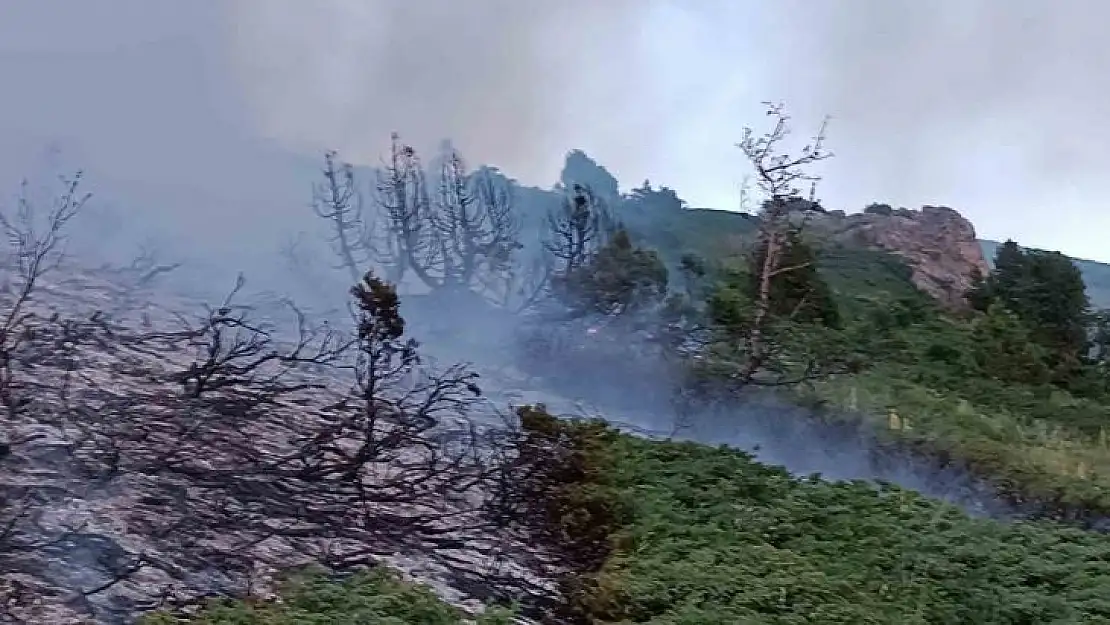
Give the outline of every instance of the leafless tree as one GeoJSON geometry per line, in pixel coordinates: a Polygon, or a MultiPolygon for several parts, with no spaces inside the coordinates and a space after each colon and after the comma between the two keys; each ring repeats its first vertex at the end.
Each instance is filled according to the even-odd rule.
{"type": "Polygon", "coordinates": [[[0,402],[8,413],[8,417],[14,419],[18,410],[28,401],[18,393],[18,382],[15,378],[13,368],[17,364],[16,353],[28,338],[28,323],[35,315],[29,308],[30,300],[43,275],[56,268],[64,257],[65,243],[64,228],[81,210],[91,196],[80,189],[82,173],[78,172],[71,177],[60,177],[62,187],[44,216],[29,196],[28,183],[24,181],[15,212],[11,213],[0,211],[0,227],[7,239],[8,257],[5,270],[4,287],[7,296],[3,311],[0,315],[0,402]]]}
{"type": "Polygon", "coordinates": [[[346,270],[353,281],[357,281],[362,267],[373,253],[372,224],[367,222],[368,216],[364,210],[362,193],[358,190],[352,164],[337,162],[337,152],[331,151],[325,154],[325,165],[322,172],[324,181],[314,186],[312,207],[315,214],[329,223],[330,235],[329,241],[340,262],[339,268],[346,270]]]}
{"type": "MultiPolygon", "coordinates": [[[[1,419],[5,435],[0,446],[0,460],[7,475],[0,485],[0,569],[5,581],[0,587],[0,621],[16,623],[45,622],[41,613],[42,590],[19,580],[28,580],[34,575],[21,575],[39,570],[50,554],[66,550],[68,544],[84,530],[81,526],[66,524],[47,527],[41,519],[42,504],[56,495],[52,488],[38,486],[35,479],[23,480],[16,472],[25,461],[22,450],[37,443],[41,433],[27,426],[38,420],[48,399],[42,367],[68,368],[71,364],[73,344],[88,337],[90,327],[102,325],[104,318],[96,315],[87,320],[62,319],[57,311],[50,312],[35,301],[43,287],[42,278],[60,266],[65,257],[66,227],[81,211],[92,195],[81,191],[82,172],[60,179],[61,188],[46,209],[32,200],[25,180],[14,211],[0,211],[0,226],[6,239],[0,319],[0,402],[5,407],[1,419]]],[[[68,390],[64,381],[50,390],[64,397],[68,390]]],[[[79,593],[81,598],[98,593],[102,589],[88,588],[79,593]]],[[[116,581],[129,576],[133,571],[117,571],[116,581]]]]}
{"type": "Polygon", "coordinates": [[[294,314],[296,339],[280,348],[270,325],[253,321],[250,317],[251,307],[239,304],[235,300],[247,282],[240,273],[234,287],[218,307],[207,306],[204,314],[196,321],[182,319],[184,329],[174,332],[154,332],[139,336],[133,341],[137,350],[183,347],[192,353],[192,362],[185,370],[173,374],[172,380],[182,386],[182,391],[187,397],[196,398],[222,390],[234,390],[240,400],[255,403],[271,401],[277,396],[320,386],[306,381],[288,381],[297,369],[315,365],[331,365],[344,354],[349,345],[340,334],[325,326],[315,328],[309,324],[305,314],[290,301],[286,301],[287,308],[294,314]]]}
{"type": "Polygon", "coordinates": [[[123,382],[101,383],[96,403],[77,402],[69,409],[76,428],[84,432],[78,444],[85,474],[100,480],[145,475],[148,490],[164,501],[162,537],[180,557],[179,567],[219,561],[230,569],[246,570],[261,542],[295,543],[329,566],[344,567],[370,563],[399,551],[429,554],[447,568],[462,572],[482,568],[469,559],[475,551],[490,557],[501,549],[489,540],[499,522],[487,513],[499,493],[497,480],[505,454],[511,451],[512,431],[496,418],[486,424],[474,420],[474,410],[482,400],[476,374],[459,365],[434,372],[420,361],[417,342],[407,338],[395,288],[369,273],[351,292],[357,327],[351,337],[310,325],[298,315],[299,338],[285,343],[228,298],[182,331],[119,337],[116,344],[145,358],[114,372],[123,382]]]}
{"type": "Polygon", "coordinates": [[[590,259],[601,249],[616,229],[612,216],[602,200],[596,197],[588,187],[575,184],[570,195],[564,197],[560,207],[548,214],[544,248],[552,257],[552,273],[554,277],[567,276],[589,263],[590,259]]]}
{"type": "Polygon", "coordinates": [[[489,295],[492,300],[500,302],[507,296],[508,277],[514,261],[514,254],[523,247],[519,242],[520,223],[515,212],[513,192],[508,183],[486,167],[470,173],[460,154],[448,145],[443,151],[439,177],[440,190],[433,215],[442,256],[442,283],[445,288],[456,290],[466,289],[489,295]]]}
{"type": "Polygon", "coordinates": [[[398,134],[392,133],[389,159],[378,173],[375,198],[384,223],[385,235],[374,259],[384,269],[387,279],[394,284],[400,284],[410,269],[424,284],[434,284],[434,277],[426,271],[427,259],[435,257],[434,233],[429,223],[431,218],[431,202],[424,167],[414,148],[402,143],[398,134]]]}
{"type": "Polygon", "coordinates": [[[390,245],[386,255],[395,257],[387,266],[396,267],[402,265],[430,289],[457,292],[467,290],[482,295],[495,302],[504,301],[515,252],[522,247],[519,242],[520,225],[516,214],[512,189],[507,182],[488,169],[469,171],[461,155],[450,145],[445,144],[434,176],[427,175],[413,147],[402,144],[395,134],[390,163],[379,181],[379,196],[382,210],[388,222],[390,245]]]}
{"type": "MultiPolygon", "coordinates": [[[[489,534],[503,524],[495,514],[507,457],[513,455],[515,433],[493,414],[488,422],[474,419],[482,399],[475,374],[460,365],[434,371],[419,360],[418,345],[407,337],[395,287],[368,273],[352,291],[355,331],[346,333],[312,321],[289,302],[293,322],[285,326],[260,318],[256,308],[241,303],[245,281],[240,277],[228,297],[193,317],[181,317],[181,329],[132,328],[99,312],[80,319],[30,314],[28,303],[34,281],[55,264],[62,240],[59,231],[82,201],[73,189],[54,214],[46,242],[34,243],[31,236],[13,237],[24,259],[13,301],[23,307],[8,327],[24,329],[10,362],[37,368],[33,379],[11,375],[12,396],[34,403],[11,403],[35,422],[64,432],[65,441],[51,461],[68,482],[49,485],[51,492],[127,491],[143,502],[139,509],[120,511],[122,522],[150,529],[141,547],[106,565],[99,580],[71,589],[77,603],[93,601],[140,571],[154,569],[185,584],[188,571],[213,572],[210,593],[242,592],[232,581],[249,577],[252,563],[267,557],[264,545],[296,546],[290,565],[309,557],[337,567],[360,565],[397,552],[417,552],[436,558],[448,569],[509,585],[506,575],[473,562],[474,554],[487,559],[504,551],[489,534]]],[[[0,511],[0,574],[18,573],[34,550],[61,550],[49,557],[62,558],[69,542],[85,535],[83,527],[39,527],[34,507],[47,497],[44,491],[3,487],[0,511]]],[[[13,587],[0,593],[16,602],[42,597],[41,590],[13,587]]],[[[26,605],[21,613],[28,623],[37,619],[26,605]]]]}
{"type": "Polygon", "coordinates": [[[503,309],[522,308],[541,289],[543,273],[520,258],[520,222],[513,183],[489,167],[471,171],[459,152],[445,142],[433,168],[425,165],[415,149],[393,133],[389,156],[378,170],[372,206],[364,206],[352,166],[337,164],[335,152],[327,156],[323,182],[315,188],[315,215],[329,222],[330,242],[341,266],[354,278],[366,267],[375,267],[391,284],[404,285],[407,276],[414,276],[423,289],[436,294],[475,295],[503,309]]]}
{"type": "Polygon", "coordinates": [[[138,253],[126,269],[131,274],[135,277],[135,283],[137,287],[141,288],[151,285],[158,277],[166,275],[180,268],[184,263],[176,262],[167,263],[161,262],[159,253],[149,242],[140,246],[138,253]]]}
{"type": "MultiPolygon", "coordinates": [[[[139,246],[135,255],[126,266],[115,266],[106,262],[101,268],[119,278],[117,296],[113,298],[113,305],[106,310],[107,314],[118,315],[133,311],[144,306],[151,294],[150,290],[162,279],[184,266],[183,262],[164,262],[161,254],[154,243],[149,241],[139,246]]],[[[148,313],[143,310],[142,315],[144,320],[148,319],[148,313]]]]}
{"type": "Polygon", "coordinates": [[[565,294],[568,279],[590,263],[619,228],[608,206],[586,186],[575,184],[567,195],[562,198],[559,206],[546,214],[542,239],[542,252],[537,258],[534,265],[521,272],[519,309],[526,309],[548,302],[551,295],[565,294]]]}

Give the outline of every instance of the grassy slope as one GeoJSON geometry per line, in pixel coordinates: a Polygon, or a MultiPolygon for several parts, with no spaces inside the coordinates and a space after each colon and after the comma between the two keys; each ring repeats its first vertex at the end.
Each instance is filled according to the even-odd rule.
{"type": "MultiPolygon", "coordinates": [[[[900,331],[890,350],[877,356],[884,360],[863,374],[836,378],[818,386],[808,399],[816,399],[840,411],[842,418],[864,419],[887,431],[890,437],[941,458],[968,465],[1018,500],[1034,498],[1062,508],[1089,507],[1110,514],[1110,407],[1082,400],[1057,392],[1045,397],[1036,390],[1003,385],[993,381],[962,376],[948,363],[935,361],[937,345],[957,353],[968,352],[971,338],[965,327],[934,318],[900,331]]],[[[889,301],[926,302],[922,295],[909,283],[906,267],[892,255],[876,251],[840,248],[822,253],[822,272],[848,308],[889,301]]],[[[711,211],[689,211],[687,224],[679,223],[668,226],[685,249],[721,249],[729,239],[751,234],[753,222],[738,215],[712,211],[712,228],[702,227],[711,211]]],[[[1089,261],[1078,261],[1097,305],[1101,296],[1110,300],[1110,267],[1089,261]]],[[[986,241],[985,251],[994,251],[986,241]]]]}
{"type": "Polygon", "coordinates": [[[601,573],[600,586],[610,602],[605,622],[670,624],[919,623],[1069,623],[1106,622],[1110,615],[1110,537],[1047,523],[1006,524],[969,518],[952,507],[894,487],[877,488],[867,483],[830,483],[790,477],[785,471],[754,463],[746,453],[691,444],[662,443],[614,435],[608,442],[616,468],[612,482],[635,511],[619,542],[624,548],[601,573]]]}
{"type": "MultiPolygon", "coordinates": [[[[1005,524],[970,519],[953,508],[896,488],[795,479],[778,469],[759,465],[741,452],[687,444],[652,442],[611,434],[604,440],[613,464],[611,485],[634,513],[615,544],[621,547],[599,574],[601,622],[674,624],[759,623],[1110,623],[1110,537],[1046,523],[1005,524]]],[[[1110,422],[1110,408],[1059,394],[1049,396],[984,380],[963,379],[944,363],[930,361],[937,344],[959,353],[971,338],[960,325],[933,318],[899,332],[895,355],[860,375],[834,379],[812,390],[818,399],[840,409],[839,417],[868,420],[894,440],[967,463],[1018,497],[1030,496],[1110,510],[1110,443],[1100,424],[1110,422]]],[[[459,623],[461,616],[418,590],[383,577],[361,577],[343,584],[311,583],[294,587],[284,606],[220,605],[194,623],[459,623]]],[[[925,301],[907,281],[906,267],[889,255],[876,251],[837,249],[822,253],[822,271],[849,308],[890,300],[925,301]]],[[[752,221],[724,212],[699,211],[673,216],[648,242],[671,252],[699,251],[715,255],[752,231],[752,221]]],[[[1080,260],[1095,304],[1110,304],[1110,267],[1080,260]]]]}

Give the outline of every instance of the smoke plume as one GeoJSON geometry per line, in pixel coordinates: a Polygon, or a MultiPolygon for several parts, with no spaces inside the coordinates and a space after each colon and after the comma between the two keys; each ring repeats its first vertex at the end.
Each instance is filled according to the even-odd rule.
{"type": "Polygon", "coordinates": [[[1090,0],[1041,1],[941,0],[926,3],[903,0],[850,0],[832,3],[808,3],[792,0],[776,5],[796,16],[786,40],[772,57],[782,72],[778,88],[769,88],[811,115],[834,114],[833,141],[838,157],[829,163],[827,192],[849,209],[857,209],[870,200],[884,199],[910,206],[931,202],[946,203],[961,210],[974,221],[983,235],[1009,237],[1083,256],[1108,259],[1097,234],[1110,226],[1110,216],[1101,206],[1103,173],[1110,164],[1110,124],[1103,110],[1110,86],[1110,54],[1100,34],[1110,6],[1090,0]]]}
{"type": "Polygon", "coordinates": [[[638,38],[638,24],[652,11],[653,1],[626,0],[549,2],[509,0],[488,0],[483,2],[354,0],[306,3],[295,0],[237,0],[229,5],[227,20],[231,58],[259,131],[307,149],[337,148],[349,158],[374,164],[394,130],[425,151],[447,136],[476,162],[492,163],[533,182],[550,183],[567,149],[568,136],[626,131],[628,119],[609,118],[610,125],[600,124],[599,113],[607,116],[631,103],[624,86],[646,75],[644,47],[652,43],[638,38]]]}

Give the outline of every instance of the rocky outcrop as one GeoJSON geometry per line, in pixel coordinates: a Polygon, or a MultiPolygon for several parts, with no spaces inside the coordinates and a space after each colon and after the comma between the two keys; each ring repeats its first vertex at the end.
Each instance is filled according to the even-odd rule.
{"type": "Polygon", "coordinates": [[[917,287],[950,308],[966,308],[966,294],[976,274],[987,275],[989,267],[977,238],[973,224],[951,207],[926,206],[919,210],[900,209],[882,210],[886,207],[858,214],[847,215],[839,211],[813,214],[811,222],[840,243],[884,250],[904,258],[914,273],[912,278],[917,287]]]}

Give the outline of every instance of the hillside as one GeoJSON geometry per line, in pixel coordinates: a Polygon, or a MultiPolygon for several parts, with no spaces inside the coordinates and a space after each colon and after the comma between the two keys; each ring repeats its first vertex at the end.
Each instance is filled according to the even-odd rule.
{"type": "MultiPolygon", "coordinates": [[[[825,282],[830,298],[806,322],[784,321],[781,375],[805,365],[807,383],[784,387],[777,395],[798,407],[789,411],[759,406],[749,390],[738,396],[699,386],[695,404],[712,394],[716,407],[679,408],[671,429],[657,387],[674,381],[655,370],[638,339],[613,324],[589,329],[595,338],[566,352],[544,351],[569,378],[543,367],[526,397],[539,399],[536,383],[592,402],[607,420],[735,448],[717,450],[677,441],[645,440],[586,424],[532,424],[540,438],[554,436],[577,462],[545,496],[554,498],[558,540],[576,557],[592,554],[559,580],[565,599],[549,622],[673,623],[764,622],[984,623],[1101,622],[1109,614],[1102,600],[1110,573],[1100,554],[1110,546],[1110,537],[1087,528],[1105,527],[1110,511],[1110,454],[1105,427],[1110,421],[1110,395],[1101,362],[1085,362],[1077,369],[1061,369],[1032,317],[1015,316],[1043,313],[997,292],[993,308],[963,299],[977,272],[996,278],[970,224],[949,208],[848,214],[801,209],[791,219],[804,221],[817,270],[807,279],[825,282]],[[953,502],[957,507],[897,488],[806,477],[813,469],[834,477],[890,480],[953,502]],[[738,447],[787,471],[761,466],[738,447]]],[[[752,294],[745,275],[762,221],[748,214],[685,208],[671,190],[645,185],[626,196],[608,195],[608,206],[642,249],[650,251],[706,303],[714,328],[708,355],[723,362],[740,357],[752,294]],[[708,280],[687,275],[685,258],[700,257],[708,280]]],[[[651,257],[631,254],[606,271],[634,271],[649,283],[651,257]]],[[[1062,295],[1068,271],[1056,266],[1060,282],[1029,285],[1062,295]]],[[[791,317],[808,302],[804,297],[790,306],[791,317]]],[[[697,364],[698,375],[722,376],[697,364]]]]}
{"type": "MultiPolygon", "coordinates": [[[[313,267],[289,263],[288,287],[309,281],[307,304],[233,285],[231,292],[186,295],[173,270],[142,262],[91,269],[74,262],[13,263],[0,302],[14,330],[1,334],[0,574],[7,620],[30,623],[310,623],[314,622],[483,623],[1098,623],[1108,618],[1110,527],[1110,336],[1090,326],[1081,304],[1085,276],[1065,257],[1007,246],[998,267],[989,268],[970,224],[951,208],[896,209],[875,205],[857,216],[826,210],[793,197],[771,199],[759,216],[686,208],[673,190],[646,184],[625,195],[605,172],[572,152],[561,186],[548,190],[520,187],[496,170],[444,169],[469,196],[441,193],[407,214],[398,200],[377,216],[390,227],[365,235],[370,218],[338,183],[316,201],[322,225],[313,267]]],[[[415,155],[400,149],[392,188],[406,190],[431,178],[415,155]]],[[[15,252],[62,262],[28,230],[15,252]]],[[[351,171],[350,188],[369,173],[351,171]]]]}

